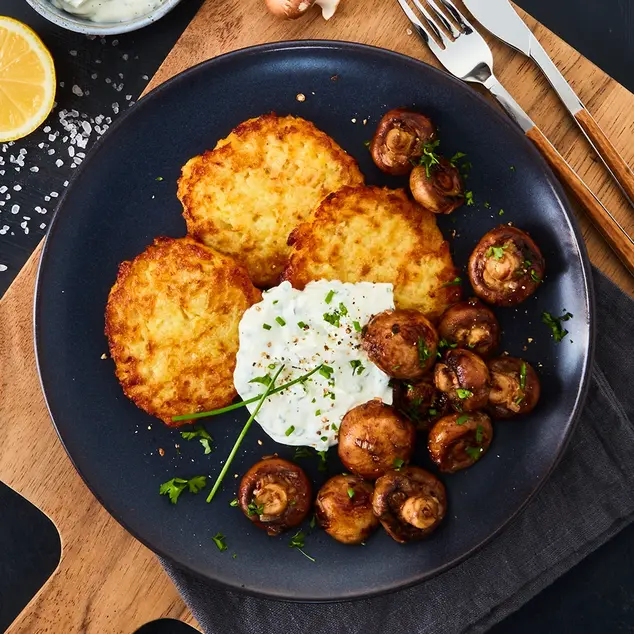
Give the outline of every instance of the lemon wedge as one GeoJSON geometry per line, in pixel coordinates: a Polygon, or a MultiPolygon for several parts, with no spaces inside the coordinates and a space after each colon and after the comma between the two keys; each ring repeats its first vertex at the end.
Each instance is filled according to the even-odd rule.
{"type": "Polygon", "coordinates": [[[23,137],[34,131],[46,118],[53,108],[56,84],[55,70],[51,55],[37,34],[24,24],[7,16],[0,16],[0,142],[12,141],[23,137]]]}

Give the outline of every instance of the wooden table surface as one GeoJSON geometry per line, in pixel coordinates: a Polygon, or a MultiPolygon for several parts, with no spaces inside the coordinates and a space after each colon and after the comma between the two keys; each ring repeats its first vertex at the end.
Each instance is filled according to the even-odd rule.
{"type": "MultiPolygon", "coordinates": [[[[128,535],[96,501],[74,470],[54,432],[42,396],[35,365],[31,318],[38,249],[0,303],[0,443],[0,478],[42,509],[55,523],[62,537],[62,557],[58,570],[7,632],[86,632],[90,633],[129,632],[149,620],[169,616],[194,621],[151,552],[128,535]]],[[[434,62],[411,30],[396,3],[374,0],[342,3],[342,10],[327,24],[316,12],[297,22],[282,22],[264,13],[261,0],[208,0],[151,82],[151,88],[193,64],[231,50],[263,42],[309,38],[354,40],[388,48],[434,62]]],[[[497,67],[501,79],[590,186],[629,230],[634,231],[634,215],[533,65],[497,43],[494,47],[497,67]]],[[[530,26],[630,164],[634,163],[633,123],[629,113],[634,112],[634,96],[544,28],[527,17],[530,26]]],[[[634,282],[580,212],[578,216],[593,262],[629,293],[634,295],[634,282]]]]}

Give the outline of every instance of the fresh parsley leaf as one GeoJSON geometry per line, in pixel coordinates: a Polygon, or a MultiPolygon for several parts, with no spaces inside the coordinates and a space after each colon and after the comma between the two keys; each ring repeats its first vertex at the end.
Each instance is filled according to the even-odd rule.
{"type": "Polygon", "coordinates": [[[352,368],[352,374],[353,376],[357,375],[361,375],[364,372],[365,368],[360,360],[352,360],[349,362],[352,368]]]}
{"type": "Polygon", "coordinates": [[[188,486],[189,492],[196,494],[206,486],[206,476],[196,476],[189,479],[187,484],[188,486]]]}
{"type": "Polygon", "coordinates": [[[456,419],[456,424],[459,425],[464,425],[469,419],[470,418],[469,415],[465,414],[462,415],[456,419]]]}
{"type": "Polygon", "coordinates": [[[347,490],[348,497],[351,499],[354,497],[355,493],[354,489],[349,487],[347,490]]]}
{"type": "Polygon", "coordinates": [[[474,461],[478,461],[481,456],[483,451],[481,447],[468,447],[464,450],[470,458],[474,461]]]}
{"type": "Polygon", "coordinates": [[[459,160],[465,158],[467,155],[465,153],[458,151],[449,159],[449,162],[455,167],[456,165],[459,160]]]}
{"type": "Polygon", "coordinates": [[[176,504],[181,493],[186,489],[195,494],[196,493],[206,486],[206,476],[196,476],[190,479],[174,478],[160,485],[159,494],[168,496],[171,503],[176,504]]]}
{"type": "Polygon", "coordinates": [[[280,316],[276,316],[275,321],[281,326],[285,326],[286,324],[285,320],[280,316]]]}
{"type": "Polygon", "coordinates": [[[496,246],[491,246],[487,251],[486,255],[488,258],[493,257],[497,260],[501,260],[504,256],[504,252],[508,247],[505,245],[500,247],[496,246]]]}
{"type": "Polygon", "coordinates": [[[460,285],[462,282],[462,278],[458,277],[456,277],[453,281],[449,282],[443,284],[442,287],[448,287],[460,285]]]}
{"type": "Polygon", "coordinates": [[[202,446],[203,446],[205,455],[212,453],[213,449],[211,444],[213,441],[213,439],[203,427],[197,427],[193,431],[181,432],[181,437],[185,440],[190,440],[198,438],[202,446]]]}
{"type": "Polygon", "coordinates": [[[325,298],[325,302],[326,304],[330,304],[336,292],[337,291],[331,290],[330,290],[326,296],[325,298]]]}
{"type": "Polygon", "coordinates": [[[473,392],[467,389],[462,388],[458,388],[457,387],[456,392],[459,398],[464,400],[473,396],[473,392]]]}
{"type": "Polygon", "coordinates": [[[556,343],[560,343],[569,332],[563,328],[562,323],[571,319],[573,315],[566,311],[561,317],[553,317],[549,312],[542,312],[542,322],[551,328],[554,339],[556,343]]]}
{"type": "Polygon", "coordinates": [[[430,143],[423,144],[423,154],[420,158],[419,165],[424,166],[427,178],[431,178],[431,169],[436,165],[440,164],[439,156],[437,155],[435,151],[438,147],[440,141],[438,139],[430,143]]]}
{"type": "Polygon", "coordinates": [[[225,537],[222,533],[217,533],[212,539],[216,545],[218,549],[222,552],[227,550],[227,546],[225,541],[225,537]]]}
{"type": "Polygon", "coordinates": [[[398,457],[394,459],[393,464],[394,469],[398,470],[403,467],[403,466],[405,462],[402,458],[398,458],[398,457]]]}
{"type": "Polygon", "coordinates": [[[472,191],[465,191],[464,195],[465,201],[467,206],[473,206],[475,203],[474,199],[474,195],[472,191]]]}
{"type": "Polygon", "coordinates": [[[423,337],[418,337],[417,345],[419,365],[424,368],[427,362],[431,356],[431,352],[427,346],[425,341],[423,337]]]}
{"type": "Polygon", "coordinates": [[[260,516],[264,514],[264,504],[256,505],[253,501],[247,505],[247,513],[249,517],[255,515],[260,516]]]}
{"type": "Polygon", "coordinates": [[[307,554],[303,549],[305,546],[305,533],[300,530],[291,539],[289,543],[289,548],[296,548],[307,558],[314,563],[316,560],[307,554]]]}
{"type": "Polygon", "coordinates": [[[334,371],[334,369],[333,368],[325,364],[321,366],[319,370],[319,374],[320,374],[326,378],[329,379],[331,378],[334,371]]]}

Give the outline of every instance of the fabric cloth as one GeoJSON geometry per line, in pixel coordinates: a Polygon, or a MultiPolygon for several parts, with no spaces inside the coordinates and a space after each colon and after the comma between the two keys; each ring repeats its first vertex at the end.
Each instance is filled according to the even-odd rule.
{"type": "Polygon", "coordinates": [[[293,604],[255,598],[221,589],[163,562],[164,566],[206,634],[267,634],[271,632],[325,634],[337,631],[349,634],[436,634],[473,633],[485,631],[519,608],[556,579],[634,520],[634,391],[631,378],[634,371],[634,302],[601,274],[594,271],[597,309],[597,334],[596,357],[587,402],[577,429],[561,462],[537,496],[511,525],[494,541],[462,564],[416,587],[378,598],[335,604],[293,604]]]}

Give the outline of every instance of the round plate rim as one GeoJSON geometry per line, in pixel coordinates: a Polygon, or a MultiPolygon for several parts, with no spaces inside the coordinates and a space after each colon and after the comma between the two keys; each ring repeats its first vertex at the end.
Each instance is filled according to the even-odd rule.
{"type": "Polygon", "coordinates": [[[573,408],[566,422],[566,430],[551,465],[518,507],[506,520],[477,545],[461,555],[432,570],[422,573],[418,578],[378,589],[349,594],[342,598],[312,598],[308,596],[282,596],[222,582],[209,576],[206,572],[176,561],[172,556],[155,547],[128,526],[125,520],[110,510],[102,498],[76,463],[65,442],[51,410],[42,374],[40,336],[43,321],[39,316],[45,263],[59,215],[69,194],[98,152],[127,120],[129,116],[148,102],[159,98],[164,91],[170,91],[192,75],[207,72],[208,68],[239,58],[265,53],[286,52],[295,49],[325,49],[333,51],[372,54],[387,57],[398,63],[416,64],[425,72],[431,73],[454,85],[458,90],[469,91],[467,85],[450,74],[419,59],[383,48],[355,42],[332,40],[303,40],[299,41],[285,41],[256,45],[235,50],[201,62],[173,76],[142,97],[133,108],[128,109],[94,145],[86,158],[75,173],[61,197],[48,229],[38,264],[35,286],[33,312],[34,348],[37,372],[48,413],[58,438],[73,466],[99,504],[132,536],[161,559],[216,586],[257,598],[294,603],[337,603],[382,596],[418,585],[460,564],[489,544],[514,522],[547,481],[561,460],[575,430],[588,393],[595,348],[595,300],[590,261],[582,234],[562,186],[546,162],[534,147],[506,116],[475,90],[471,91],[473,97],[479,100],[500,123],[522,137],[537,161],[545,168],[546,178],[560,202],[578,247],[585,294],[587,298],[586,315],[589,332],[589,343],[573,408]]]}

